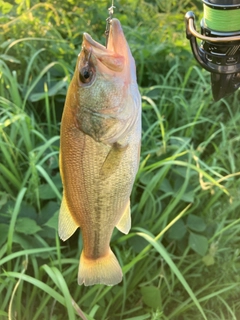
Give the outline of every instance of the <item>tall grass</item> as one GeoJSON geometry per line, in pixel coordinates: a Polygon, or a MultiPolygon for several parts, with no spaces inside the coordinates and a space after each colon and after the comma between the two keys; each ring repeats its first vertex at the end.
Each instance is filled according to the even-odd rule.
{"type": "Polygon", "coordinates": [[[82,1],[73,5],[69,2],[55,2],[39,3],[24,1],[20,4],[4,4],[5,15],[0,19],[3,29],[0,50],[0,278],[0,319],[77,319],[172,320],[203,319],[214,320],[239,319],[240,310],[239,297],[240,292],[239,261],[239,184],[240,166],[238,158],[239,146],[239,92],[215,104],[212,100],[208,74],[196,66],[185,38],[183,18],[186,10],[200,11],[201,7],[197,1],[132,1],[115,1],[116,15],[120,20],[136,61],[139,82],[143,105],[142,146],[140,166],[131,197],[132,211],[132,229],[128,235],[123,235],[115,229],[111,244],[122,266],[124,278],[122,283],[111,288],[100,285],[90,287],[78,286],[76,280],[82,240],[77,232],[67,243],[60,243],[57,233],[57,221],[62,189],[58,166],[59,138],[59,126],[66,92],[81,43],[80,32],[87,31],[97,40],[104,42],[103,35],[107,10],[110,4],[106,1],[94,2],[82,1]]]}

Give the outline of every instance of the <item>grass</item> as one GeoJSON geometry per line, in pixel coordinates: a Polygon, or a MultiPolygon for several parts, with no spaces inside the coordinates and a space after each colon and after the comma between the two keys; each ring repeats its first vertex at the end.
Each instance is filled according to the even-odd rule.
{"type": "Polygon", "coordinates": [[[93,2],[83,1],[75,4],[50,1],[43,3],[24,1],[20,4],[1,4],[4,15],[0,16],[0,23],[2,27],[0,53],[0,291],[0,319],[37,319],[138,320],[186,320],[190,319],[225,320],[240,319],[239,234],[239,178],[240,173],[239,152],[239,92],[218,102],[212,102],[209,75],[196,65],[184,33],[184,13],[193,9],[201,18],[201,4],[196,1],[116,1],[116,16],[120,19],[137,64],[138,80],[142,97],[143,113],[141,161],[131,198],[132,210],[132,229],[128,235],[123,235],[115,229],[111,244],[122,266],[124,278],[122,283],[113,287],[97,286],[85,287],[77,285],[77,273],[82,241],[78,233],[65,243],[60,242],[57,233],[57,221],[62,189],[58,166],[59,130],[62,110],[67,90],[81,43],[81,32],[86,31],[102,42],[108,3],[104,1],[93,2]]]}

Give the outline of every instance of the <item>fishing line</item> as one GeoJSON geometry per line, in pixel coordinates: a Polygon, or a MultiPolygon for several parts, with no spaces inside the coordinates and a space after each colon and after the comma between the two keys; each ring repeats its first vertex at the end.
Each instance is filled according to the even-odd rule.
{"type": "Polygon", "coordinates": [[[114,0],[112,0],[112,6],[108,8],[109,16],[106,20],[106,28],[105,32],[106,38],[106,49],[107,47],[108,41],[110,29],[111,21],[113,17],[114,9],[115,8],[117,8],[114,5],[114,0]]]}
{"type": "Polygon", "coordinates": [[[214,30],[222,32],[232,32],[240,30],[240,6],[230,6],[226,7],[220,6],[219,7],[214,5],[210,6],[205,3],[203,4],[204,14],[204,21],[206,26],[211,29],[214,30]]]}

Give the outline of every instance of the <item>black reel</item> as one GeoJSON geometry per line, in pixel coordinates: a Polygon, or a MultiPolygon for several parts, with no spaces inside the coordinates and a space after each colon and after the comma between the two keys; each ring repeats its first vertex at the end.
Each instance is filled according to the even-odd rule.
{"type": "MultiPolygon", "coordinates": [[[[240,87],[240,31],[228,32],[220,32],[207,27],[203,18],[201,22],[201,34],[196,31],[194,22],[195,18],[193,12],[188,12],[185,17],[186,25],[186,35],[190,42],[194,56],[201,66],[208,71],[211,72],[211,82],[213,98],[216,101],[227,95],[232,93],[240,87]],[[199,47],[197,43],[197,38],[202,40],[199,47]]],[[[217,10],[238,10],[240,7],[240,0],[202,0],[204,4],[209,6],[217,10]]],[[[239,11],[239,20],[240,18],[240,9],[239,11]]]]}

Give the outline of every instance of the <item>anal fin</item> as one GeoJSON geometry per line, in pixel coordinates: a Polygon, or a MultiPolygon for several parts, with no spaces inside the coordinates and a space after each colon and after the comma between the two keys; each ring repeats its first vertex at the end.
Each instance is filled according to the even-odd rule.
{"type": "Polygon", "coordinates": [[[60,209],[59,216],[58,229],[59,237],[64,241],[71,237],[78,227],[79,227],[74,220],[71,214],[66,201],[65,195],[63,193],[63,197],[60,209]]]}
{"type": "Polygon", "coordinates": [[[131,215],[130,204],[130,200],[129,200],[125,209],[119,221],[116,226],[116,228],[120,231],[125,234],[128,234],[131,227],[131,215]]]}

